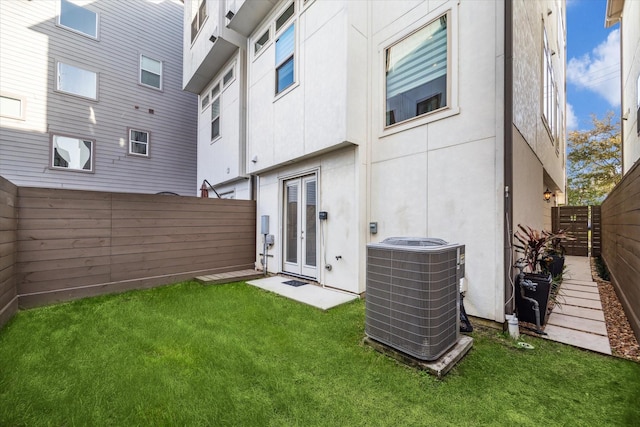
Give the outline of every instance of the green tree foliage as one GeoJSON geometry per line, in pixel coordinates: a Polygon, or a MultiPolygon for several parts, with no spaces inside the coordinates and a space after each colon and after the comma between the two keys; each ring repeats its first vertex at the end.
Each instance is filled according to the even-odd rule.
{"type": "Polygon", "coordinates": [[[621,146],[620,121],[612,122],[615,114],[609,111],[601,121],[595,114],[591,116],[593,128],[589,130],[577,131],[570,131],[568,139],[567,173],[568,185],[568,205],[599,205],[613,188],[621,180],[621,146]]]}

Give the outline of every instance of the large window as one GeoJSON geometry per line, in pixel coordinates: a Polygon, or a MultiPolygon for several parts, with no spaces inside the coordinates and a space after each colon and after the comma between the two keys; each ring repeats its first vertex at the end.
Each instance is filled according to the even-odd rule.
{"type": "Polygon", "coordinates": [[[543,29],[543,56],[544,60],[543,81],[543,115],[553,140],[556,133],[556,118],[558,101],[557,103],[557,92],[551,58],[553,54],[550,47],[546,29],[543,29]]]}
{"type": "Polygon", "coordinates": [[[295,41],[295,23],[293,23],[282,33],[276,41],[276,94],[280,93],[294,83],[294,63],[295,41]]]}
{"type": "Polygon", "coordinates": [[[207,9],[206,0],[201,0],[192,2],[192,8],[194,4],[200,4],[197,8],[192,10],[193,12],[193,16],[191,26],[191,41],[192,43],[202,27],[205,20],[207,16],[207,9]]]}
{"type": "Polygon", "coordinates": [[[94,141],[90,140],[58,135],[52,135],[52,167],[58,169],[65,169],[89,172],[93,171],[93,163],[94,141]]]}
{"type": "Polygon", "coordinates": [[[60,0],[60,11],[58,17],[58,24],[64,27],[97,39],[98,27],[98,17],[97,13],[80,6],[74,4],[67,0],[60,0]]]}
{"type": "Polygon", "coordinates": [[[386,127],[442,108],[447,106],[448,41],[447,24],[447,15],[443,15],[385,50],[386,84],[386,127]]]}
{"type": "Polygon", "coordinates": [[[211,140],[213,141],[220,136],[220,97],[218,96],[212,101],[211,108],[211,140]]]}
{"type": "Polygon", "coordinates": [[[159,89],[163,88],[162,87],[162,62],[151,58],[141,54],[140,61],[140,83],[144,85],[159,89]]]}
{"type": "Polygon", "coordinates": [[[93,99],[97,99],[97,73],[67,64],[58,61],[57,66],[57,90],[93,99]]]}
{"type": "Polygon", "coordinates": [[[129,154],[142,156],[149,157],[149,132],[135,129],[129,129],[129,154]]]}

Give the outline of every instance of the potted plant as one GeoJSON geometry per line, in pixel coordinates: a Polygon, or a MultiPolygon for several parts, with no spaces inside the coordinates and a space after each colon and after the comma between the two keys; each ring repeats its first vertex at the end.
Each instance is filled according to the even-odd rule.
{"type": "Polygon", "coordinates": [[[516,265],[520,270],[516,283],[516,290],[515,295],[518,318],[522,321],[536,324],[538,333],[542,333],[541,327],[547,322],[547,308],[551,292],[553,273],[561,274],[564,263],[564,251],[561,245],[562,238],[568,238],[563,231],[552,233],[544,230],[539,231],[526,226],[518,225],[519,230],[513,235],[519,244],[514,245],[517,252],[523,254],[516,265]]]}

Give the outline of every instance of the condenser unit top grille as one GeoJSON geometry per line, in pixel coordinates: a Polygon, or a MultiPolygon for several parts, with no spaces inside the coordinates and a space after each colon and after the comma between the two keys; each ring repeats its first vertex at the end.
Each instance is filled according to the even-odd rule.
{"type": "Polygon", "coordinates": [[[383,240],[382,242],[369,244],[368,246],[383,249],[407,250],[425,252],[448,250],[452,248],[460,246],[459,244],[449,243],[441,239],[436,238],[414,237],[391,237],[383,240]]]}

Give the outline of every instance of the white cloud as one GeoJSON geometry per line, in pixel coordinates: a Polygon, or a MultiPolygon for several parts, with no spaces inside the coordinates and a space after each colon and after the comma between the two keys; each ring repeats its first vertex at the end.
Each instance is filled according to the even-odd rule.
{"type": "Polygon", "coordinates": [[[608,38],[593,49],[591,55],[587,54],[579,58],[571,58],[568,63],[567,70],[567,81],[579,87],[595,92],[604,98],[612,107],[616,107],[620,105],[620,40],[619,29],[615,29],[609,33],[608,38]]]}
{"type": "Polygon", "coordinates": [[[568,103],[566,105],[566,124],[567,130],[576,130],[578,127],[578,120],[576,116],[572,105],[568,103]]]}

